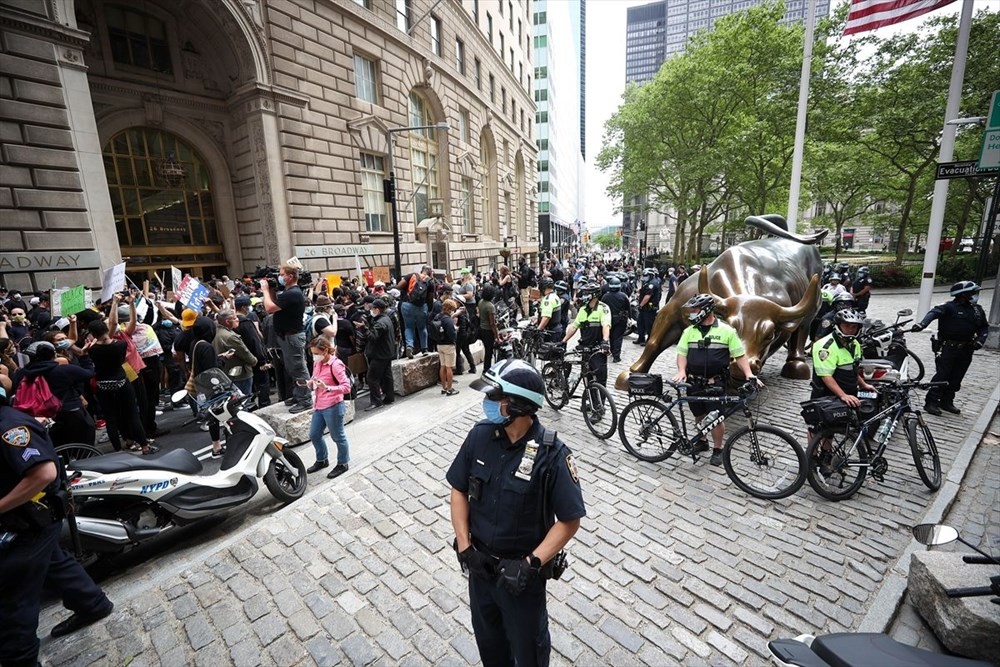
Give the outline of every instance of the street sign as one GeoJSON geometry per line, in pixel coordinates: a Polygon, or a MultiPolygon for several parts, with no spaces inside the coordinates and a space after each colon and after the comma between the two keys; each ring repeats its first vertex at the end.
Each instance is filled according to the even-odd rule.
{"type": "Polygon", "coordinates": [[[937,165],[935,180],[941,180],[971,177],[975,176],[977,171],[977,163],[974,159],[969,161],[941,163],[937,165]]]}
{"type": "Polygon", "coordinates": [[[984,132],[980,156],[978,162],[978,173],[1000,173],[1000,91],[994,91],[988,112],[986,128],[984,132]]]}

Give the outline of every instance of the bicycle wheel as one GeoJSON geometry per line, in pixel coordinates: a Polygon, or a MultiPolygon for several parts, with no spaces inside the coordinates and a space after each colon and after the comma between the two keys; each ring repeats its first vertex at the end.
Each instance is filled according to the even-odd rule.
{"type": "Polygon", "coordinates": [[[853,496],[862,486],[868,471],[868,447],[863,439],[855,445],[858,435],[854,428],[847,428],[846,432],[828,433],[820,432],[815,434],[810,441],[807,450],[807,479],[814,490],[823,497],[835,501],[844,500],[853,496]],[[830,445],[828,449],[823,447],[824,440],[829,441],[830,445]]]}
{"type": "Polygon", "coordinates": [[[914,382],[919,382],[925,376],[925,368],[923,363],[919,357],[913,352],[907,348],[906,352],[907,360],[907,379],[914,382]]]}
{"type": "Polygon", "coordinates": [[[565,406],[569,399],[569,392],[564,371],[564,364],[561,362],[551,362],[544,365],[542,372],[542,376],[544,384],[546,401],[553,409],[558,410],[565,406]]]}
{"type": "Polygon", "coordinates": [[[586,425],[595,436],[603,440],[609,438],[615,432],[617,425],[617,411],[613,400],[606,387],[594,382],[588,385],[581,400],[581,408],[586,425]]]}
{"type": "Polygon", "coordinates": [[[922,481],[932,491],[939,490],[942,480],[942,469],[939,454],[932,434],[929,428],[918,415],[907,419],[905,424],[907,437],[917,471],[922,481]]]}
{"type": "Polygon", "coordinates": [[[727,440],[723,449],[723,463],[728,476],[740,489],[757,498],[773,500],[785,498],[797,492],[806,480],[806,456],[800,445],[788,434],[780,429],[769,426],[744,426],[732,434],[727,440]]]}
{"type": "Polygon", "coordinates": [[[651,462],[660,462],[670,457],[681,440],[681,435],[676,419],[663,403],[654,399],[643,398],[632,402],[624,408],[618,423],[619,435],[623,445],[628,452],[640,460],[651,462]]]}
{"type": "Polygon", "coordinates": [[[63,465],[66,466],[75,461],[103,455],[102,452],[94,446],[83,443],[68,443],[55,448],[56,453],[58,454],[63,465]]]}

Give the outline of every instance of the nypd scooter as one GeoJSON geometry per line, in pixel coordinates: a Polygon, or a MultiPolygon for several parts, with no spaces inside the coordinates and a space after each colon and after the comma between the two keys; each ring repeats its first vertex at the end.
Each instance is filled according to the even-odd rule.
{"type": "MultiPolygon", "coordinates": [[[[279,438],[262,418],[241,408],[247,399],[235,387],[201,403],[197,408],[209,419],[217,420],[228,433],[226,450],[218,472],[202,476],[202,463],[194,454],[183,448],[148,456],[141,456],[120,452],[72,461],[66,467],[75,510],[81,553],[91,562],[101,555],[125,551],[177,527],[187,525],[248,502],[258,491],[258,479],[262,479],[269,492],[282,503],[289,503],[301,497],[307,488],[306,466],[283,438],[279,438]]],[[[183,389],[171,398],[175,404],[187,401],[187,393],[183,389]]]]}

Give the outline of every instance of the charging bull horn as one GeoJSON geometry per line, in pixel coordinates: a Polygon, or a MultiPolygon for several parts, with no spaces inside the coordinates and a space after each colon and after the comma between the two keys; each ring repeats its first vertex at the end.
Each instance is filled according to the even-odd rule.
{"type": "MultiPolygon", "coordinates": [[[[780,374],[785,377],[808,380],[811,372],[805,362],[805,349],[810,325],[820,305],[819,277],[823,267],[816,246],[826,235],[825,231],[810,235],[798,235],[788,232],[781,215],[748,216],[746,224],[766,232],[770,237],[745,242],[727,249],[708,265],[703,266],[696,280],[688,279],[679,285],[674,295],[658,312],[646,345],[637,361],[617,378],[616,387],[625,391],[629,372],[649,372],[658,355],[678,341],[687,323],[682,306],[692,296],[698,293],[710,294],[714,299],[716,315],[734,327],[742,340],[752,370],[757,373],[768,358],[782,347],[787,346],[788,356],[780,374]]],[[[731,369],[733,377],[741,376],[734,363],[731,369]]]]}

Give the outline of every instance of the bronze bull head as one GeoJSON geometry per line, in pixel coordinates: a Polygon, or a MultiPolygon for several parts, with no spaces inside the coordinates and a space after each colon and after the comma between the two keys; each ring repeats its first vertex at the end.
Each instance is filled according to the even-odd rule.
{"type": "MultiPolygon", "coordinates": [[[[727,249],[709,265],[702,267],[697,279],[690,278],[679,285],[674,296],[658,312],[645,347],[637,361],[616,379],[616,388],[626,391],[628,372],[648,372],[658,355],[678,341],[687,323],[682,306],[693,294],[706,293],[713,297],[716,315],[735,328],[743,343],[752,369],[756,374],[770,356],[787,344],[788,354],[781,376],[798,379],[809,379],[810,371],[805,362],[805,348],[810,324],[820,305],[819,277],[822,267],[818,250],[811,245],[821,239],[825,233],[806,237],[798,237],[775,225],[775,221],[785,222],[776,216],[763,218],[751,217],[747,223],[781,237],[749,241],[727,249]]],[[[731,369],[734,379],[743,377],[734,364],[731,369]]]]}

